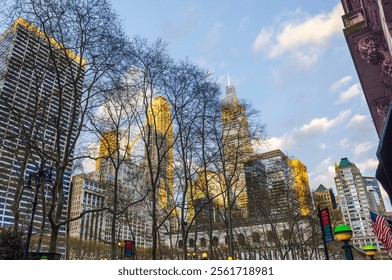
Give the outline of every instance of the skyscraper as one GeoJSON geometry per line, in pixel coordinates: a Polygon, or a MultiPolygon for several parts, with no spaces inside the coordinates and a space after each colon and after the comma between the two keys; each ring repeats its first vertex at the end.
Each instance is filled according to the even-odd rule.
{"type": "MultiPolygon", "coordinates": [[[[38,173],[40,165],[44,168],[54,167],[54,156],[64,157],[67,142],[72,145],[76,138],[76,126],[79,112],[72,109],[77,107],[84,80],[77,75],[84,71],[85,61],[27,21],[20,17],[0,38],[0,226],[11,226],[18,217],[21,228],[25,226],[31,214],[31,193],[24,192],[23,185],[29,174],[38,173]],[[20,216],[18,216],[16,209],[20,209],[20,216]],[[67,132],[72,133],[68,140],[67,132]]],[[[69,162],[64,171],[64,179],[61,185],[63,189],[65,202],[67,201],[69,189],[72,163],[69,162]]],[[[39,196],[34,230],[43,223],[42,206],[45,200],[39,196]]],[[[51,191],[43,186],[42,190],[46,199],[51,199],[51,191]]],[[[62,220],[64,220],[67,209],[66,204],[62,211],[62,220]]],[[[60,235],[65,235],[65,226],[61,226],[60,235]]],[[[52,178],[56,170],[52,169],[52,178]]],[[[50,226],[47,221],[46,227],[50,226]]]]}
{"type": "Polygon", "coordinates": [[[371,198],[374,202],[374,207],[370,209],[376,210],[379,212],[385,212],[386,210],[384,202],[380,188],[379,184],[376,178],[374,177],[363,177],[365,185],[366,188],[371,198]]]}
{"type": "Polygon", "coordinates": [[[171,116],[170,105],[163,96],[157,96],[152,102],[148,109],[146,123],[144,130],[145,132],[145,141],[148,146],[145,152],[145,160],[146,184],[148,186],[152,177],[156,176],[157,172],[159,172],[159,181],[157,187],[157,197],[159,206],[163,209],[166,209],[173,206],[174,182],[174,165],[173,138],[173,128],[171,116]],[[150,170],[154,174],[149,174],[150,170]],[[150,168],[149,164],[151,164],[151,170],[148,169],[150,168]]]}
{"type": "Polygon", "coordinates": [[[353,232],[353,236],[352,240],[353,244],[359,248],[361,248],[366,244],[370,243],[376,245],[380,248],[378,240],[373,234],[369,209],[369,203],[367,191],[364,182],[364,180],[360,171],[355,164],[351,163],[347,158],[342,158],[339,164],[335,166],[335,178],[334,178],[345,223],[350,226],[353,232]]]}
{"type": "Polygon", "coordinates": [[[295,183],[295,194],[298,198],[299,203],[302,215],[304,216],[309,215],[312,209],[312,202],[311,198],[309,182],[307,170],[306,166],[298,159],[290,160],[290,164],[293,169],[295,183]]]}
{"type": "Polygon", "coordinates": [[[300,205],[300,201],[295,193],[296,183],[296,179],[294,176],[294,171],[291,165],[291,161],[281,150],[272,150],[274,151],[267,152],[257,155],[265,167],[265,170],[267,179],[268,195],[262,199],[261,205],[264,209],[264,216],[273,220],[285,220],[289,214],[294,215],[301,215],[300,205]]]}
{"type": "Polygon", "coordinates": [[[225,186],[232,190],[231,200],[235,199],[236,208],[243,213],[244,217],[247,215],[248,201],[248,194],[246,189],[245,168],[245,163],[250,160],[253,153],[250,134],[246,114],[246,108],[238,100],[236,93],[235,87],[229,84],[226,87],[226,94],[221,103],[222,109],[222,121],[223,141],[224,153],[225,169],[227,180],[229,186],[225,186]]]}

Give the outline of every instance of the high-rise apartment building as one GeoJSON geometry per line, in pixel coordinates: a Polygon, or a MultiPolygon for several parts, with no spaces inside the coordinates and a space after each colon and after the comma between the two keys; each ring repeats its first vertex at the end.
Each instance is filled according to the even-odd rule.
{"type": "Polygon", "coordinates": [[[378,240],[373,233],[372,228],[369,207],[370,207],[369,202],[368,195],[362,175],[360,171],[355,164],[351,163],[347,158],[342,158],[339,164],[335,166],[335,183],[345,224],[349,225],[353,232],[353,236],[352,240],[353,244],[359,248],[361,248],[366,244],[370,243],[379,248],[381,247],[378,240]]]}
{"type": "MultiPolygon", "coordinates": [[[[55,166],[51,159],[56,155],[64,156],[67,140],[72,145],[76,137],[76,130],[78,111],[72,110],[77,107],[84,80],[76,77],[85,64],[77,55],[58,43],[26,20],[19,18],[0,38],[0,227],[12,225],[15,220],[13,209],[20,209],[19,226],[25,228],[30,218],[32,193],[28,193],[23,190],[23,184],[30,174],[38,173],[40,166],[47,168],[55,166]],[[67,139],[66,131],[71,131],[71,139],[67,139]]],[[[62,183],[65,202],[68,198],[72,163],[70,162],[64,170],[64,179],[62,183]]],[[[42,211],[43,201],[39,195],[35,219],[34,234],[42,223],[43,218],[42,211]]],[[[50,199],[52,194],[43,186],[42,190],[46,199],[50,199]]],[[[64,236],[66,227],[61,225],[59,235],[64,236]]],[[[65,219],[67,209],[66,204],[62,210],[63,215],[61,220],[65,219]]],[[[53,179],[56,171],[52,169],[53,179]]],[[[46,227],[50,226],[47,220],[46,227]]],[[[47,235],[51,231],[45,231],[47,235]]]]}

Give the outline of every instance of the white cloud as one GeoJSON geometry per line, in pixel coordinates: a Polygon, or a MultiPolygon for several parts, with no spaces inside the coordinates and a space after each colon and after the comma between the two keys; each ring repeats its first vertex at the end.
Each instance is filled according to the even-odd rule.
{"type": "Polygon", "coordinates": [[[332,84],[330,89],[333,93],[334,92],[350,83],[352,80],[352,76],[346,76],[337,81],[332,84]]]}
{"type": "Polygon", "coordinates": [[[374,147],[373,143],[371,142],[365,142],[360,144],[359,144],[355,146],[353,150],[355,155],[357,156],[365,153],[369,150],[374,147]]]}
{"type": "Polygon", "coordinates": [[[319,143],[321,144],[319,146],[321,150],[326,150],[328,148],[327,144],[323,143],[319,143]]]}
{"type": "MultiPolygon", "coordinates": [[[[310,137],[316,136],[320,134],[324,134],[328,132],[332,129],[337,126],[341,123],[351,114],[350,110],[339,112],[339,115],[332,119],[324,118],[317,118],[312,120],[308,123],[299,128],[298,127],[294,128],[291,132],[285,134],[280,137],[271,137],[266,141],[265,145],[256,145],[255,150],[262,151],[266,149],[268,150],[275,149],[287,150],[293,148],[297,143],[301,143],[305,138],[310,137]]],[[[326,144],[324,147],[326,148],[326,144]]]]}
{"type": "Polygon", "coordinates": [[[361,92],[361,87],[358,83],[351,86],[351,87],[344,91],[340,93],[340,96],[337,102],[335,103],[339,104],[344,103],[348,101],[352,98],[359,95],[361,92]]]}
{"type": "Polygon", "coordinates": [[[261,153],[277,149],[283,150],[281,149],[287,149],[291,147],[295,142],[290,134],[286,134],[281,137],[270,137],[265,140],[266,141],[255,143],[253,147],[256,152],[261,153]]]}
{"type": "Polygon", "coordinates": [[[309,17],[304,17],[301,22],[295,21],[286,21],[279,25],[271,26],[266,28],[262,28],[255,40],[252,47],[255,52],[263,54],[270,58],[275,58],[284,54],[290,54],[293,59],[300,63],[304,63],[302,67],[312,65],[318,61],[319,56],[334,36],[341,33],[343,26],[341,18],[343,12],[341,4],[339,2],[330,13],[322,13],[309,17]]]}
{"type": "Polygon", "coordinates": [[[262,50],[265,46],[269,44],[271,39],[273,35],[273,32],[271,28],[262,28],[258,35],[257,36],[253,44],[253,50],[257,52],[262,50]]]}
{"type": "Polygon", "coordinates": [[[344,150],[350,148],[351,144],[351,141],[347,138],[345,138],[339,141],[339,145],[343,151],[344,150]]]}
{"type": "Polygon", "coordinates": [[[247,17],[244,17],[240,24],[239,29],[242,30],[246,30],[248,25],[249,25],[250,21],[250,17],[249,16],[245,16],[247,17]]]}
{"type": "Polygon", "coordinates": [[[378,165],[378,160],[375,158],[369,158],[365,160],[354,164],[360,169],[362,175],[365,176],[374,176],[376,170],[378,165]]]}
{"type": "Polygon", "coordinates": [[[362,126],[368,123],[368,116],[364,115],[360,115],[356,114],[358,115],[354,115],[352,119],[351,119],[347,125],[347,127],[353,127],[353,128],[362,126]]]}
{"type": "Polygon", "coordinates": [[[324,133],[328,131],[339,124],[351,114],[351,110],[347,110],[339,113],[339,114],[336,118],[332,119],[325,118],[317,118],[313,119],[310,123],[303,125],[298,131],[302,134],[306,135],[324,133]]]}
{"type": "Polygon", "coordinates": [[[310,186],[312,190],[314,190],[321,184],[323,184],[326,188],[330,188],[335,186],[334,184],[335,168],[333,160],[332,162],[332,157],[328,157],[328,158],[324,160],[316,167],[315,171],[309,173],[310,186]]]}

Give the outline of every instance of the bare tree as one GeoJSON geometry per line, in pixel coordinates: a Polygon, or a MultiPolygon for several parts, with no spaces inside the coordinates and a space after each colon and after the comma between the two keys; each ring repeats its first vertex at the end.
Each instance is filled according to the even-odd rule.
{"type": "MultiPolygon", "coordinates": [[[[49,101],[34,111],[39,114],[36,119],[42,120],[45,124],[37,131],[27,129],[20,127],[28,137],[24,138],[25,156],[30,164],[40,159],[53,168],[54,183],[50,190],[50,203],[46,204],[46,212],[51,230],[51,237],[49,247],[50,252],[56,252],[59,231],[64,222],[67,197],[64,188],[64,179],[70,176],[72,163],[75,159],[74,154],[75,147],[85,121],[86,114],[100,98],[102,92],[106,92],[112,85],[107,82],[124,71],[124,50],[128,49],[121,27],[108,1],[104,0],[75,1],[69,0],[60,1],[15,0],[10,2],[11,14],[4,15],[10,20],[15,20],[15,15],[27,20],[28,29],[39,39],[37,48],[45,49],[40,54],[40,58],[44,63],[21,65],[21,71],[31,71],[37,85],[35,96],[42,96],[49,101]],[[44,84],[52,81],[52,89],[44,94],[40,91],[45,87],[38,86],[40,81],[44,84]],[[42,130],[46,127],[51,128],[48,132],[42,130]],[[42,139],[33,140],[38,137],[42,139]],[[46,145],[42,143],[51,143],[46,145]]],[[[20,179],[16,194],[20,196],[22,185],[20,179]]],[[[15,215],[17,219],[17,207],[14,206],[15,215]]],[[[24,170],[19,171],[24,175],[24,170]]]]}

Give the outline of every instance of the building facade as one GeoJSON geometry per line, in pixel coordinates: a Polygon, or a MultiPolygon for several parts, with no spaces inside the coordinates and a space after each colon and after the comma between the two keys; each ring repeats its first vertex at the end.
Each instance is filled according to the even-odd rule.
{"type": "Polygon", "coordinates": [[[386,210],[385,206],[380,187],[378,180],[374,177],[363,177],[366,189],[367,189],[369,196],[369,200],[371,203],[371,209],[376,210],[376,211],[381,213],[385,213],[386,210]]]}
{"type": "Polygon", "coordinates": [[[269,219],[276,220],[285,220],[290,215],[301,215],[301,210],[300,205],[301,197],[296,194],[296,180],[294,170],[291,164],[291,160],[280,150],[275,150],[257,155],[256,156],[265,167],[267,183],[267,195],[263,198],[261,207],[264,209],[264,216],[269,219]]]}
{"type": "Polygon", "coordinates": [[[368,196],[368,193],[365,186],[364,180],[360,171],[355,164],[351,163],[347,158],[342,158],[339,164],[335,166],[335,183],[339,198],[339,200],[345,223],[350,226],[353,232],[352,242],[357,248],[361,248],[368,243],[372,244],[380,249],[382,246],[373,233],[369,209],[370,207],[368,196]]]}
{"type": "MultiPolygon", "coordinates": [[[[93,172],[80,174],[73,176],[72,181],[73,186],[70,202],[70,219],[79,218],[70,223],[69,230],[69,235],[76,238],[87,241],[96,241],[107,245],[111,243],[112,239],[112,235],[113,215],[109,209],[113,209],[114,185],[115,176],[114,175],[116,168],[118,173],[117,182],[117,204],[118,214],[116,215],[115,236],[115,242],[122,242],[125,240],[131,240],[135,242],[136,250],[143,250],[151,248],[152,243],[151,238],[151,216],[148,210],[148,206],[143,199],[144,195],[143,176],[143,172],[142,167],[131,162],[126,149],[128,143],[118,143],[118,139],[124,140],[124,137],[116,137],[116,134],[122,135],[122,132],[109,131],[102,134],[100,141],[98,164],[96,164],[97,169],[93,172]],[[116,159],[116,152],[119,152],[120,159],[116,159]],[[91,211],[90,213],[82,214],[87,211],[91,211]]],[[[103,252],[103,256],[108,257],[108,252],[103,252]]],[[[92,254],[91,257],[95,258],[98,256],[92,254]]],[[[74,257],[71,252],[70,258],[74,257]]]]}
{"type": "Polygon", "coordinates": [[[229,83],[226,87],[226,95],[221,102],[222,127],[222,131],[225,167],[225,174],[227,187],[232,191],[229,195],[231,201],[235,201],[235,209],[244,217],[248,217],[248,205],[249,195],[246,189],[245,165],[251,158],[254,153],[253,151],[246,113],[246,108],[238,100],[235,87],[229,83]]]}
{"type": "Polygon", "coordinates": [[[341,0],[344,11],[343,19],[344,27],[343,32],[358,75],[377,134],[380,140],[377,152],[379,163],[375,176],[387,193],[392,202],[392,148],[390,144],[392,140],[391,102],[392,98],[392,37],[391,33],[392,23],[392,12],[390,0],[367,1],[365,0],[341,0]]]}
{"type": "MultiPolygon", "coordinates": [[[[30,177],[33,190],[41,184],[44,196],[38,196],[33,229],[33,235],[37,233],[43,222],[42,210],[45,201],[50,201],[51,195],[50,186],[44,185],[37,173],[47,171],[47,175],[55,178],[55,156],[64,157],[67,144],[73,145],[76,138],[76,131],[78,112],[72,110],[78,106],[83,83],[77,73],[83,72],[85,63],[75,54],[65,48],[26,20],[19,18],[0,38],[0,227],[7,227],[17,223],[20,228],[25,229],[32,214],[31,203],[33,199],[33,192],[26,192],[23,187],[30,177]]],[[[63,180],[61,184],[65,202],[69,194],[72,166],[72,162],[65,166],[63,180]]],[[[60,221],[64,221],[67,213],[67,204],[64,205],[60,221]]],[[[50,235],[49,220],[45,224],[44,236],[50,235]]],[[[64,237],[66,230],[65,226],[60,226],[59,236],[64,237]]],[[[34,241],[29,248],[34,252],[34,241]]],[[[72,156],[72,152],[68,151],[67,156],[72,156]]],[[[43,250],[48,248],[37,248],[43,250]]]]}
{"type": "Polygon", "coordinates": [[[314,205],[317,207],[321,210],[325,209],[327,208],[330,216],[332,227],[333,228],[338,225],[340,224],[344,224],[343,215],[341,210],[336,201],[336,198],[332,188],[327,189],[324,185],[320,184],[318,188],[313,192],[313,197],[314,205]]]}

